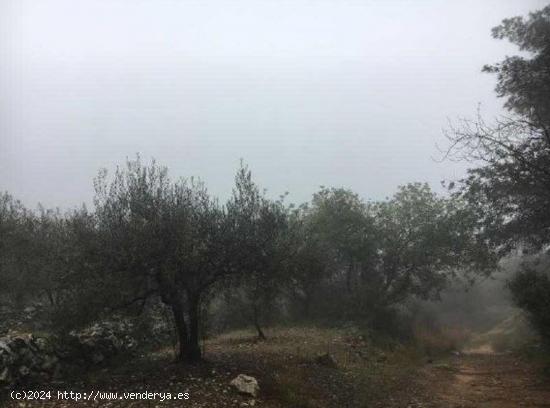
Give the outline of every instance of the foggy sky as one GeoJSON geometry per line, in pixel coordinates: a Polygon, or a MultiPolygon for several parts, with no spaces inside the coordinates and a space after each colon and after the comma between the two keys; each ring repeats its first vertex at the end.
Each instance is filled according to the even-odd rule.
{"type": "Polygon", "coordinates": [[[393,192],[398,185],[411,181],[427,181],[437,190],[440,180],[459,178],[467,164],[438,163],[431,159],[439,156],[435,143],[443,143],[442,129],[450,118],[474,115],[479,103],[483,114],[489,118],[500,113],[502,103],[493,92],[495,77],[480,72],[482,66],[518,52],[514,46],[491,38],[490,29],[505,18],[542,8],[547,2],[535,0],[412,0],[286,0],[0,0],[0,186],[33,207],[39,201],[48,206],[71,207],[92,199],[92,180],[101,166],[111,170],[139,151],[144,160],[153,157],[169,168],[172,177],[199,175],[214,194],[224,198],[231,192],[233,176],[241,158],[249,164],[258,183],[274,197],[289,190],[291,202],[304,202],[321,185],[350,187],[365,198],[381,199],[393,192]]]}

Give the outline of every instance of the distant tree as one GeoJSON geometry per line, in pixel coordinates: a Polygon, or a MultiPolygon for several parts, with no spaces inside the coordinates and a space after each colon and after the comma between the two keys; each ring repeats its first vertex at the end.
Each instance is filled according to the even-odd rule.
{"type": "Polygon", "coordinates": [[[374,258],[376,249],[376,232],[374,228],[374,220],[366,204],[352,191],[340,188],[323,188],[313,196],[310,213],[312,233],[325,243],[325,247],[329,252],[338,274],[344,277],[345,285],[348,294],[352,292],[361,268],[374,258]]]}
{"type": "Polygon", "coordinates": [[[310,214],[314,223],[313,231],[328,256],[327,262],[331,269],[329,281],[332,294],[338,294],[346,309],[344,315],[369,319],[413,296],[425,299],[437,297],[451,277],[485,273],[494,266],[494,259],[489,249],[477,232],[477,219],[460,199],[439,198],[424,184],[410,184],[401,188],[391,199],[376,203],[364,203],[355,193],[340,189],[324,189],[314,196],[310,214]],[[338,293],[339,287],[345,291],[338,293]]]}
{"type": "Polygon", "coordinates": [[[56,331],[63,332],[87,323],[103,309],[101,280],[92,281],[92,277],[101,270],[96,263],[92,265],[90,253],[97,244],[93,217],[84,209],[63,214],[58,210],[47,210],[40,206],[36,212],[26,210],[21,203],[6,193],[0,196],[0,278],[2,282],[0,292],[16,310],[28,305],[40,305],[41,314],[40,321],[30,322],[42,327],[46,324],[51,324],[56,331]],[[84,230],[88,240],[83,241],[84,230]]]}
{"type": "Polygon", "coordinates": [[[38,211],[34,216],[33,222],[32,243],[28,250],[28,257],[31,261],[33,270],[31,279],[39,284],[40,288],[36,293],[37,297],[44,298],[51,309],[57,307],[65,294],[65,289],[63,285],[63,281],[73,268],[69,265],[69,261],[75,248],[69,232],[69,228],[73,213],[62,214],[58,209],[54,210],[44,208],[40,205],[38,211]]]}
{"type": "Polygon", "coordinates": [[[262,328],[266,323],[270,321],[277,309],[277,303],[289,278],[288,267],[292,254],[291,243],[288,227],[288,214],[282,200],[273,201],[265,197],[253,183],[249,176],[242,169],[239,179],[240,188],[252,195],[251,204],[247,218],[254,221],[255,225],[247,234],[247,240],[249,240],[247,261],[245,268],[236,278],[237,285],[230,286],[226,292],[226,300],[244,316],[246,320],[254,326],[260,340],[265,340],[266,336],[262,328]]]}
{"type": "Polygon", "coordinates": [[[1,193],[0,198],[0,279],[3,283],[0,287],[0,294],[4,295],[15,306],[22,307],[25,301],[36,288],[26,284],[31,282],[30,275],[32,271],[31,258],[28,253],[33,243],[32,234],[35,223],[33,214],[29,211],[17,200],[7,193],[1,193]]]}
{"type": "Polygon", "coordinates": [[[289,277],[287,291],[291,299],[299,304],[298,313],[301,319],[311,319],[312,308],[321,287],[326,284],[334,265],[334,261],[327,246],[327,242],[316,232],[318,228],[315,224],[314,217],[308,205],[304,204],[290,213],[289,218],[289,227],[293,244],[293,252],[289,267],[289,277]]]}
{"type": "Polygon", "coordinates": [[[379,238],[377,242],[377,260],[365,272],[365,281],[369,282],[370,296],[374,298],[379,297],[378,303],[389,305],[401,302],[411,295],[424,299],[432,299],[437,298],[450,279],[455,277],[470,278],[480,274],[487,274],[494,268],[496,259],[479,233],[477,219],[466,203],[457,198],[442,198],[433,193],[427,184],[415,183],[400,187],[398,191],[390,200],[374,204],[373,211],[379,238]]]}
{"type": "Polygon", "coordinates": [[[52,313],[50,317],[52,328],[61,335],[65,335],[72,330],[79,329],[99,319],[110,317],[112,308],[122,301],[124,293],[106,266],[108,262],[105,249],[108,245],[100,234],[96,215],[84,208],[65,213],[62,218],[57,218],[56,236],[51,245],[51,255],[44,264],[50,278],[49,282],[46,286],[52,313]],[[51,268],[57,268],[54,273],[51,268]]]}

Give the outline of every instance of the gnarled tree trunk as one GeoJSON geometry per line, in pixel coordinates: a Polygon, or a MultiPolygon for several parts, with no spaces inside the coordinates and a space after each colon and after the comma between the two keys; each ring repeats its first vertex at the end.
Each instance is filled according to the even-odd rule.
{"type": "Polygon", "coordinates": [[[173,300],[170,305],[174,318],[174,322],[178,339],[178,352],[177,361],[185,361],[189,342],[189,337],[188,333],[187,326],[184,316],[184,311],[182,302],[177,300],[173,300]]]}
{"type": "Polygon", "coordinates": [[[199,328],[200,296],[193,294],[188,295],[189,303],[189,334],[186,353],[185,351],[185,359],[187,362],[194,363],[201,360],[202,355],[199,342],[200,338],[199,328]]]}

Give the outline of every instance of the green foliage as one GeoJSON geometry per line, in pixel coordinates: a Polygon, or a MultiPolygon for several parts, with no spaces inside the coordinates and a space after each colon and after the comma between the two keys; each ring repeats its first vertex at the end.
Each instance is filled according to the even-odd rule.
{"type": "Polygon", "coordinates": [[[380,238],[378,254],[379,258],[377,267],[387,277],[384,283],[389,301],[400,301],[410,293],[426,300],[436,298],[449,279],[459,276],[467,278],[482,274],[487,274],[494,268],[496,260],[479,234],[476,216],[461,198],[445,198],[437,197],[426,184],[415,183],[402,186],[391,200],[375,205],[376,223],[380,238]]]}
{"type": "MultiPolygon", "coordinates": [[[[460,126],[451,129],[449,156],[481,162],[481,166],[468,171],[468,177],[462,180],[456,195],[467,201],[479,220],[479,228],[486,242],[503,257],[516,250],[524,252],[547,253],[550,242],[550,141],[550,5],[540,10],[529,14],[528,18],[518,17],[509,18],[493,29],[493,36],[498,39],[507,39],[527,53],[522,55],[507,57],[500,63],[483,67],[484,71],[497,74],[496,92],[498,96],[506,98],[505,106],[514,114],[510,117],[501,119],[489,126],[481,117],[474,121],[463,121],[460,126]]],[[[546,275],[527,269],[518,273],[510,283],[509,287],[518,306],[528,312],[534,325],[544,337],[549,338],[548,324],[550,284],[546,275]]]]}
{"type": "Polygon", "coordinates": [[[274,201],[267,199],[252,181],[250,171],[245,167],[241,167],[236,178],[236,186],[233,198],[228,204],[228,216],[237,222],[236,236],[240,238],[237,242],[240,247],[233,248],[233,255],[239,258],[234,260],[240,265],[238,274],[233,274],[233,284],[224,291],[225,300],[232,313],[243,316],[246,321],[255,326],[260,338],[266,338],[261,327],[271,321],[276,311],[283,290],[289,279],[288,269],[292,251],[287,210],[282,200],[274,201]]]}
{"type": "Polygon", "coordinates": [[[475,214],[458,198],[447,199],[438,197],[423,183],[404,185],[391,199],[381,202],[365,203],[353,192],[341,189],[323,189],[314,196],[311,207],[307,206],[302,209],[303,246],[299,248],[297,262],[317,265],[310,269],[306,267],[295,275],[295,280],[301,290],[304,301],[313,297],[307,290],[320,292],[317,310],[333,318],[342,319],[366,318],[375,326],[377,321],[386,321],[389,325],[391,319],[378,317],[394,315],[390,309],[412,297],[434,299],[450,280],[458,276],[469,277],[488,272],[494,267],[495,259],[485,242],[479,237],[475,214]]]}
{"type": "Polygon", "coordinates": [[[170,181],[167,170],[154,162],[145,166],[138,157],[117,170],[111,179],[103,170],[95,181],[94,212],[84,208],[65,213],[40,209],[38,214],[27,211],[8,195],[4,196],[1,209],[2,252],[0,267],[8,285],[6,293],[34,301],[47,299],[51,323],[61,334],[110,317],[141,313],[150,305],[162,304],[171,313],[179,341],[179,358],[195,362],[201,355],[199,340],[209,302],[215,298],[233,322],[245,320],[256,327],[259,336],[264,337],[262,328],[282,315],[289,305],[304,318],[315,317],[333,321],[364,320],[373,327],[400,330],[395,308],[411,297],[435,298],[449,280],[458,275],[483,272],[493,264],[485,242],[478,239],[476,218],[458,197],[449,199],[436,196],[425,184],[411,184],[403,187],[390,199],[380,202],[366,202],[350,190],[322,188],[309,203],[296,208],[285,205],[283,199],[271,200],[254,184],[250,171],[242,165],[237,173],[232,197],[223,205],[211,196],[201,182],[194,179],[170,181]]]}
{"type": "Polygon", "coordinates": [[[460,192],[476,211],[487,238],[502,255],[519,246],[536,251],[543,249],[550,240],[550,217],[547,209],[550,205],[550,49],[550,5],[541,10],[530,14],[528,19],[517,17],[504,20],[501,25],[493,29],[493,35],[497,38],[506,38],[523,50],[528,52],[528,56],[518,56],[508,57],[499,64],[483,68],[488,72],[497,73],[497,95],[507,98],[506,105],[515,115],[511,117],[499,119],[495,124],[487,124],[481,117],[474,121],[464,121],[458,126],[451,129],[449,155],[459,158],[481,162],[481,166],[470,170],[467,178],[462,180],[460,192]]]}
{"type": "Polygon", "coordinates": [[[313,227],[319,238],[330,244],[330,248],[333,252],[333,256],[336,262],[348,264],[352,262],[361,260],[366,261],[374,252],[373,219],[370,215],[368,206],[360,199],[358,195],[349,190],[332,188],[322,188],[318,193],[314,194],[312,201],[311,212],[313,227]]]}
{"type": "Polygon", "coordinates": [[[72,244],[69,229],[72,215],[63,215],[57,210],[47,210],[41,207],[35,212],[29,211],[19,202],[6,193],[0,197],[0,275],[3,284],[1,290],[16,307],[22,307],[30,300],[45,301],[51,306],[56,306],[64,295],[64,289],[61,282],[69,272],[68,260],[72,255],[72,244]]]}
{"type": "Polygon", "coordinates": [[[526,311],[533,326],[550,347],[550,278],[547,273],[541,272],[530,268],[526,268],[517,273],[509,283],[509,288],[517,306],[526,311]]]}
{"type": "Polygon", "coordinates": [[[298,319],[307,319],[311,318],[313,304],[317,301],[320,290],[330,277],[330,273],[334,265],[334,261],[326,242],[319,233],[314,214],[308,205],[304,204],[289,214],[289,222],[293,246],[293,255],[289,267],[290,278],[288,288],[294,314],[298,319]]]}
{"type": "Polygon", "coordinates": [[[30,258],[26,256],[27,249],[31,244],[31,238],[34,222],[32,214],[27,211],[20,202],[7,193],[3,193],[0,197],[0,277],[2,280],[2,286],[0,286],[0,294],[6,296],[14,303],[18,305],[22,304],[26,295],[26,285],[30,281],[29,276],[31,272],[30,258]]]}
{"type": "Polygon", "coordinates": [[[151,296],[158,296],[173,312],[180,345],[180,357],[195,361],[200,357],[199,338],[201,310],[214,288],[242,276],[242,286],[247,296],[240,299],[249,299],[258,313],[276,294],[277,273],[283,258],[281,236],[286,220],[286,214],[281,203],[273,202],[264,197],[252,180],[250,171],[244,166],[237,173],[232,197],[224,206],[211,197],[202,183],[193,179],[173,182],[169,179],[165,168],[158,167],[154,162],[149,166],[143,166],[139,159],[128,162],[126,170],[118,170],[110,184],[102,173],[96,182],[96,211],[105,262],[102,269],[108,271],[111,290],[117,293],[116,299],[124,306],[145,301],[151,296]]]}
{"type": "Polygon", "coordinates": [[[502,24],[494,28],[492,32],[494,38],[508,40],[519,47],[519,49],[528,53],[530,58],[519,56],[508,56],[502,62],[484,67],[484,72],[497,73],[497,82],[496,91],[498,96],[506,98],[506,107],[510,110],[541,126],[549,127],[550,123],[550,72],[548,68],[550,64],[550,5],[540,10],[529,14],[527,20],[519,16],[503,20],[502,24]]]}

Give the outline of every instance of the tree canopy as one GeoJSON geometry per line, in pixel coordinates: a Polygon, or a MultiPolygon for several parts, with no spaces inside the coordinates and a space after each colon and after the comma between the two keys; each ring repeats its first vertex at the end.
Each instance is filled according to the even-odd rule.
{"type": "Polygon", "coordinates": [[[541,10],[531,13],[527,19],[516,17],[504,20],[501,24],[493,29],[493,37],[500,39],[509,39],[528,55],[506,57],[502,62],[485,67],[484,71],[497,74],[497,94],[506,99],[505,105],[513,115],[499,119],[494,123],[488,123],[480,116],[475,120],[464,120],[453,126],[447,135],[451,143],[446,155],[452,158],[470,160],[480,165],[469,170],[468,176],[459,183],[460,192],[472,206],[476,207],[484,225],[487,236],[503,254],[519,246],[539,250],[550,242],[550,218],[548,210],[550,203],[550,5],[541,10]]]}
{"type": "MultiPolygon", "coordinates": [[[[455,191],[455,196],[463,198],[476,213],[484,239],[502,256],[509,255],[513,251],[530,252],[543,258],[548,255],[550,247],[550,143],[550,5],[541,10],[530,13],[527,18],[517,17],[506,19],[498,26],[493,29],[493,37],[508,40],[518,46],[523,55],[509,56],[497,64],[484,66],[483,71],[496,74],[497,80],[496,91],[498,96],[505,98],[505,107],[511,112],[511,116],[499,118],[494,124],[485,122],[480,115],[476,120],[464,120],[452,128],[448,135],[450,146],[447,152],[448,157],[473,161],[477,166],[470,169],[455,191]]],[[[547,340],[550,332],[546,306],[550,297],[548,281],[548,270],[535,270],[525,264],[509,284],[515,303],[528,313],[534,325],[547,340]]]]}

